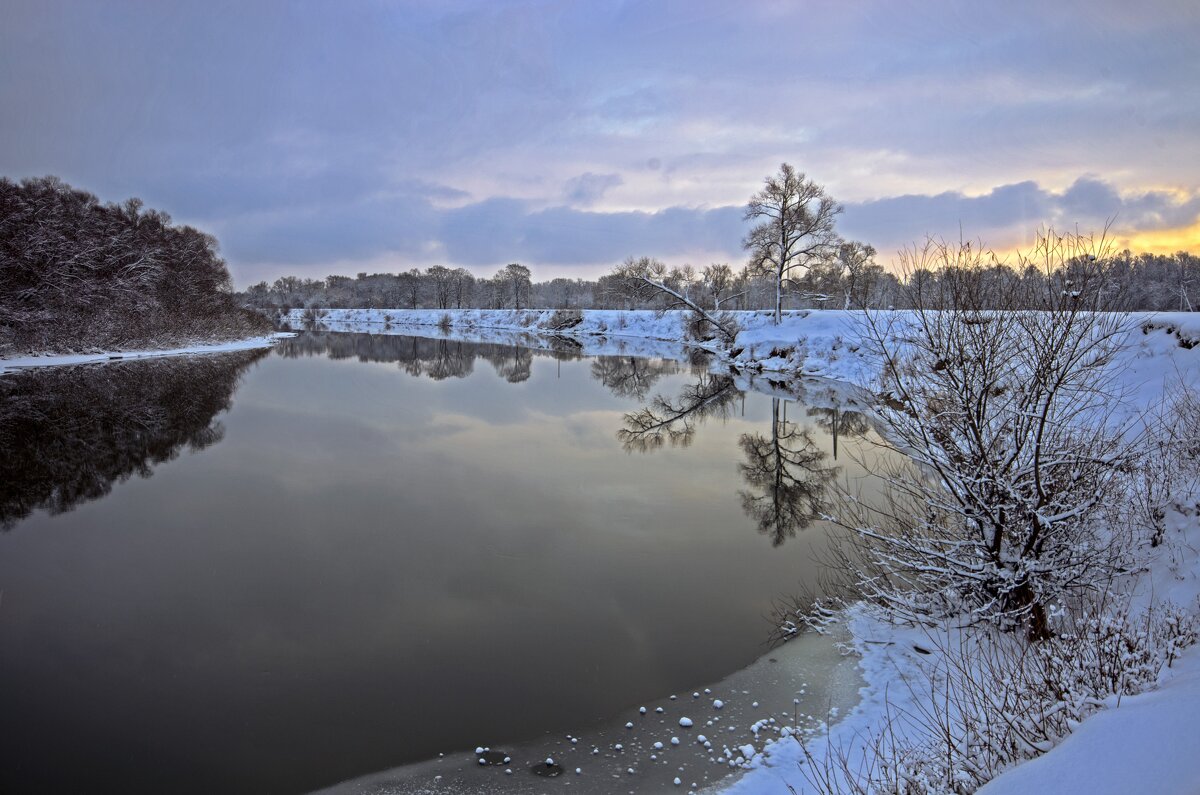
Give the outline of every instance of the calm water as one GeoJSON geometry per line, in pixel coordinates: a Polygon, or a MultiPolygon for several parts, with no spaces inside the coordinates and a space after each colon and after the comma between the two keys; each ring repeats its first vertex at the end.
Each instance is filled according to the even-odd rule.
{"type": "Polygon", "coordinates": [[[0,377],[0,792],[303,792],[374,771],[505,740],[522,740],[611,718],[625,708],[721,679],[765,653],[773,599],[819,583],[822,526],[813,520],[830,479],[860,476],[852,454],[865,427],[858,416],[740,390],[702,364],[627,357],[582,358],[575,353],[407,337],[304,334],[272,351],[56,369],[0,377]]]}

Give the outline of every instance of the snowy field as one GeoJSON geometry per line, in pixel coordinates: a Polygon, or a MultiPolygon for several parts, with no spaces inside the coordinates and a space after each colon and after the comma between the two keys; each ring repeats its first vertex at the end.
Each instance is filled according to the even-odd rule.
{"type": "MultiPolygon", "coordinates": [[[[511,310],[331,310],[325,310],[320,323],[344,331],[485,336],[492,331],[578,340],[582,350],[607,347],[614,340],[652,340],[704,348],[742,372],[784,382],[804,375],[839,380],[869,389],[877,384],[881,364],[864,342],[863,313],[828,310],[789,312],[777,327],[766,312],[735,312],[740,330],[732,343],[688,340],[686,315],[680,312],[511,310]]],[[[1038,758],[1007,770],[983,789],[990,795],[1039,792],[1104,794],[1149,791],[1171,795],[1200,793],[1200,758],[1194,752],[1200,712],[1200,651],[1192,647],[1162,673],[1157,690],[1108,702],[1061,743],[1038,758]]],[[[857,707],[802,743],[785,735],[744,759],[745,773],[726,790],[743,795],[821,792],[813,783],[815,768],[837,755],[869,765],[869,743],[885,726],[899,738],[914,730],[912,717],[929,708],[928,671],[939,664],[937,645],[953,646],[955,637],[933,638],[927,630],[893,627],[854,612],[848,619],[865,684],[857,707]]],[[[1155,410],[1178,385],[1200,386],[1200,313],[1139,313],[1129,315],[1121,351],[1108,366],[1115,398],[1114,417],[1124,423],[1155,410]]],[[[1195,515],[1177,511],[1166,518],[1172,532],[1140,580],[1135,602],[1145,605],[1169,600],[1196,610],[1200,596],[1200,523],[1195,515]]],[[[911,313],[882,313],[898,339],[903,339],[911,313]]],[[[302,326],[302,311],[294,309],[289,321],[302,326]]]]}

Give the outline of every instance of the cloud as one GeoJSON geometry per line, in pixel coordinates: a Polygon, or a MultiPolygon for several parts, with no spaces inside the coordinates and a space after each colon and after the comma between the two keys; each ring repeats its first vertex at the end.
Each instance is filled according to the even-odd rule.
{"type": "Polygon", "coordinates": [[[615,173],[599,174],[588,172],[567,180],[564,186],[564,197],[569,204],[576,205],[591,205],[603,196],[606,191],[613,187],[622,185],[624,181],[620,175],[615,173]]]}
{"type": "Polygon", "coordinates": [[[1074,2],[985,5],[936,0],[916,5],[875,1],[798,6],[775,3],[560,3],[537,0],[343,4],[182,0],[166,3],[10,0],[0,32],[0,108],[0,174],[11,177],[55,174],[110,201],[132,196],[217,233],[236,272],[251,274],[260,262],[307,267],[393,257],[491,266],[518,258],[532,266],[592,267],[635,253],[741,259],[740,204],[786,159],[848,202],[842,229],[887,249],[932,233],[1017,241],[1040,223],[1096,225],[1113,216],[1128,228],[1168,229],[1192,223],[1200,182],[1195,130],[1200,126],[1200,60],[1193,55],[1200,28],[1200,6],[1171,0],[1074,2]]]}
{"type": "Polygon", "coordinates": [[[894,250],[932,235],[955,240],[960,234],[967,239],[981,239],[988,245],[1001,249],[1026,243],[1040,226],[1047,226],[1099,233],[1110,223],[1124,234],[1190,226],[1200,221],[1200,192],[1186,193],[1157,190],[1122,193],[1111,183],[1089,176],[1079,178],[1063,191],[1051,191],[1032,181],[1000,186],[980,195],[967,195],[961,192],[945,192],[934,195],[905,195],[847,204],[840,226],[842,234],[874,243],[881,251],[894,250]]]}
{"type": "MultiPolygon", "coordinates": [[[[348,274],[366,268],[390,270],[441,263],[466,266],[484,274],[513,260],[531,265],[540,278],[549,272],[594,276],[630,255],[648,254],[673,262],[744,261],[741,243],[747,229],[741,204],[712,207],[675,206],[656,211],[607,212],[500,197],[443,207],[433,200],[444,193],[435,187],[425,193],[386,192],[363,202],[325,206],[302,213],[287,212],[241,216],[217,229],[231,260],[246,265],[246,273],[254,273],[254,263],[271,263],[271,273],[306,272],[324,263],[348,274]]],[[[976,196],[953,191],[929,195],[912,194],[846,204],[837,228],[842,235],[874,244],[888,258],[891,252],[928,237],[979,239],[998,250],[1029,243],[1037,229],[1046,225],[1098,233],[1112,220],[1114,233],[1124,236],[1187,227],[1200,222],[1200,195],[1161,191],[1122,193],[1110,183],[1085,175],[1060,192],[1029,181],[999,186],[976,196]]]]}

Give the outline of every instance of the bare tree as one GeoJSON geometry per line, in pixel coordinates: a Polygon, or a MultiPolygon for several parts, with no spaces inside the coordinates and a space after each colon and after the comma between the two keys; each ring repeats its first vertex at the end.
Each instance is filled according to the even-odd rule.
{"type": "Polygon", "coordinates": [[[866,308],[868,301],[867,296],[871,286],[872,270],[880,268],[873,262],[876,252],[873,246],[855,241],[844,241],[837,248],[837,261],[842,270],[844,293],[844,309],[850,309],[855,302],[862,308],[866,308]]]}
{"type": "Polygon", "coordinates": [[[737,281],[735,275],[729,264],[719,264],[715,263],[707,266],[701,272],[702,283],[712,301],[714,311],[720,311],[721,300],[731,300],[745,294],[744,290],[732,294],[728,294],[737,281]]]}
{"type": "Polygon", "coordinates": [[[903,253],[902,262],[912,271],[941,271],[937,308],[925,306],[926,292],[916,292],[911,324],[889,313],[868,313],[861,332],[885,362],[883,387],[889,405],[882,410],[888,444],[912,462],[889,469],[891,505],[874,511],[850,499],[839,517],[863,544],[855,566],[864,594],[906,619],[939,619],[954,615],[1010,626],[1023,624],[1033,640],[1050,637],[1052,608],[1071,594],[1104,587],[1128,565],[1129,546],[1103,535],[1097,513],[1112,499],[1114,484],[1134,453],[1119,428],[1112,428],[1109,413],[1115,397],[1107,389],[1108,367],[1127,330],[1122,316],[1098,311],[1103,293],[1094,287],[1099,267],[1086,268],[1102,256],[1103,240],[1049,232],[1020,263],[1036,265],[1044,275],[1036,289],[1024,290],[1018,282],[997,296],[986,281],[994,258],[967,245],[953,246],[935,241],[903,253]],[[1070,262],[1075,277],[1067,282],[1060,275],[1070,262]]]}
{"type": "Polygon", "coordinates": [[[775,324],[781,321],[784,289],[793,282],[793,273],[798,270],[807,270],[813,263],[831,258],[838,241],[835,229],[836,216],[842,212],[842,207],[827,194],[824,188],[796,171],[790,164],[783,163],[778,174],[766,178],[764,188],[752,197],[747,207],[745,219],[759,222],[745,238],[743,245],[750,253],[750,267],[755,271],[773,274],[775,284],[775,324]]]}
{"type": "Polygon", "coordinates": [[[455,269],[451,272],[452,280],[452,290],[454,298],[455,306],[460,309],[472,299],[475,288],[476,281],[472,274],[461,267],[455,269]]]}
{"type": "Polygon", "coordinates": [[[497,308],[501,308],[507,300],[511,298],[513,309],[521,309],[527,305],[531,289],[531,274],[528,268],[516,263],[510,263],[498,272],[493,280],[497,287],[497,293],[506,297],[500,300],[497,308]]]}
{"type": "Polygon", "coordinates": [[[420,306],[421,298],[422,279],[420,270],[415,268],[399,274],[397,286],[400,300],[410,309],[415,309],[420,306]]]}
{"type": "Polygon", "coordinates": [[[443,309],[449,308],[453,292],[453,272],[445,266],[437,265],[429,267],[426,271],[426,277],[431,285],[436,308],[443,309]]]}

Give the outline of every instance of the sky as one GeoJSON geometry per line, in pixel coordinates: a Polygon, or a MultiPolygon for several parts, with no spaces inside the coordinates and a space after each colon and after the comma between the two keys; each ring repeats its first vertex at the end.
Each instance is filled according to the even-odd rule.
{"type": "Polygon", "coordinates": [[[886,265],[899,249],[933,236],[978,240],[1001,251],[1030,244],[1039,227],[1108,232],[1116,246],[1151,251],[1200,250],[1200,4],[1193,0],[1062,2],[705,2],[501,2],[300,2],[0,0],[0,175],[13,179],[53,174],[110,202],[134,196],[216,236],[238,287],[288,274],[310,277],[450,265],[488,276],[510,261],[528,265],[536,278],[597,276],[628,256],[652,255],[673,264],[744,263],[745,203],[782,161],[796,166],[843,204],[839,233],[874,245],[886,265]]]}

